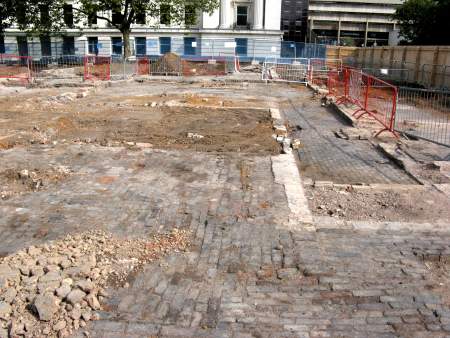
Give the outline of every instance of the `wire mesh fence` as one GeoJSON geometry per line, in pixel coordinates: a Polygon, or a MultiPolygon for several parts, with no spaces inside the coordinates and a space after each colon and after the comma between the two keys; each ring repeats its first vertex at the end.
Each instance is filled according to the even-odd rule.
{"type": "Polygon", "coordinates": [[[54,57],[48,56],[42,57],[39,59],[32,59],[31,64],[31,70],[33,78],[42,79],[59,79],[63,78],[68,79],[75,79],[83,77],[84,70],[83,69],[84,66],[83,57],[74,55],[65,55],[67,56],[54,57]]]}
{"type": "Polygon", "coordinates": [[[263,64],[262,77],[263,80],[277,81],[290,82],[307,83],[310,66],[310,59],[304,58],[267,58],[263,64]]]}
{"type": "Polygon", "coordinates": [[[31,76],[36,79],[85,79],[84,64],[84,56],[111,57],[110,74],[112,79],[126,78],[138,74],[170,76],[177,75],[191,76],[200,75],[221,75],[237,70],[239,65],[254,64],[261,64],[268,58],[279,59],[284,57],[293,59],[310,58],[326,58],[326,45],[291,42],[272,38],[213,38],[176,36],[172,37],[133,37],[130,44],[132,56],[125,58],[123,54],[123,44],[120,36],[104,37],[88,37],[60,37],[48,39],[22,39],[16,43],[6,43],[4,49],[13,54],[22,57],[29,57],[31,64],[30,68],[31,76]]]}
{"type": "Polygon", "coordinates": [[[0,54],[0,78],[16,79],[17,80],[26,82],[31,80],[31,58],[24,56],[13,55],[5,54],[0,54]]]}
{"type": "Polygon", "coordinates": [[[364,116],[368,116],[372,120],[378,123],[382,127],[375,136],[379,136],[382,132],[387,131],[397,136],[394,131],[394,124],[396,115],[397,97],[398,93],[396,87],[380,79],[356,69],[347,68],[343,68],[341,72],[334,70],[330,72],[328,83],[329,92],[336,97],[336,105],[346,103],[346,108],[351,110],[354,118],[359,119],[364,116]]]}
{"type": "MultiPolygon", "coordinates": [[[[169,53],[174,53],[183,57],[197,57],[201,56],[216,57],[225,57],[238,56],[243,59],[264,61],[265,58],[326,58],[326,45],[286,41],[282,41],[278,38],[260,38],[244,37],[214,38],[177,36],[165,37],[131,37],[130,44],[131,54],[136,57],[147,56],[159,56],[169,53]]],[[[3,44],[4,53],[23,56],[29,56],[36,60],[48,58],[53,58],[92,55],[118,57],[123,56],[124,49],[122,38],[117,36],[104,36],[90,37],[69,37],[53,38],[49,40],[32,38],[3,44]]]]}
{"type": "Polygon", "coordinates": [[[399,90],[395,125],[395,129],[410,136],[424,139],[450,147],[450,92],[400,87],[399,90]]]}
{"type": "Polygon", "coordinates": [[[421,87],[442,90],[450,90],[450,65],[442,64],[422,64],[418,65],[415,63],[407,61],[395,60],[391,60],[388,65],[365,62],[361,63],[355,62],[347,65],[361,69],[365,72],[374,76],[401,86],[406,86],[421,87]]]}

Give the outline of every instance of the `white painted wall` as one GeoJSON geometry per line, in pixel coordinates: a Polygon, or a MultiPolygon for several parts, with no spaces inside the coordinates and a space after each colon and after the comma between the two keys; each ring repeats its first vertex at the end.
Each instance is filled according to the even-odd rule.
{"type": "Polygon", "coordinates": [[[220,11],[221,10],[217,9],[210,15],[206,13],[203,13],[202,18],[202,27],[206,29],[215,29],[219,27],[220,15],[220,11]]]}
{"type": "Polygon", "coordinates": [[[264,28],[268,30],[280,30],[281,14],[281,0],[266,0],[265,17],[265,26],[264,28]]]}

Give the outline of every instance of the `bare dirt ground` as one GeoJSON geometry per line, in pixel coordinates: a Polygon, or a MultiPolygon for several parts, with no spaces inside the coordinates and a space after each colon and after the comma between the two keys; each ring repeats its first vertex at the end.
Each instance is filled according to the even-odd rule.
{"type": "Polygon", "coordinates": [[[441,220],[450,220],[450,203],[442,194],[431,188],[391,189],[378,190],[376,189],[360,189],[356,190],[351,187],[345,188],[318,187],[310,186],[306,189],[310,207],[314,214],[321,216],[328,216],[348,220],[361,220],[370,219],[376,221],[430,222],[441,220]]]}
{"type": "Polygon", "coordinates": [[[256,100],[236,102],[209,96],[162,94],[157,96],[147,95],[123,95],[119,97],[107,94],[83,97],[87,92],[82,90],[77,92],[56,93],[52,90],[42,90],[21,98],[20,102],[9,97],[0,98],[0,147],[7,148],[35,143],[46,144],[53,142],[78,142],[93,143],[110,146],[137,143],[142,146],[169,149],[189,149],[208,152],[234,152],[272,154],[279,153],[279,146],[272,137],[272,125],[268,109],[250,109],[256,100]]]}
{"type": "Polygon", "coordinates": [[[31,170],[18,167],[16,163],[15,167],[8,168],[0,172],[0,199],[6,200],[16,195],[24,193],[37,191],[45,189],[50,185],[61,182],[62,181],[71,174],[71,169],[64,166],[47,166],[43,168],[37,168],[34,166],[31,170]]]}
{"type": "Polygon", "coordinates": [[[369,142],[337,139],[332,131],[343,124],[303,87],[259,84],[193,83],[148,83],[122,82],[107,87],[30,89],[0,93],[0,246],[0,336],[57,337],[267,337],[404,337],[447,336],[450,331],[450,306],[445,288],[448,284],[449,230],[421,232],[422,223],[450,219],[447,197],[430,187],[420,187],[404,170],[384,158],[369,142]],[[318,163],[329,179],[391,185],[387,190],[353,190],[308,187],[306,192],[313,213],[331,217],[331,223],[321,217],[304,219],[301,179],[314,181],[318,170],[296,171],[295,151],[301,162],[318,163]],[[278,107],[292,138],[299,138],[303,147],[279,156],[280,146],[274,141],[269,107],[278,107]],[[413,221],[417,229],[376,231],[361,227],[347,228],[332,220],[360,220],[363,225],[390,220],[413,221]]]}

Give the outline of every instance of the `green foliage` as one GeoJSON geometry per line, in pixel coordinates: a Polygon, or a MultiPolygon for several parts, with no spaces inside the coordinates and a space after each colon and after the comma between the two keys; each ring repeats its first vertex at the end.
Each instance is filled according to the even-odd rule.
{"type": "MultiPolygon", "coordinates": [[[[106,20],[111,26],[116,28],[123,33],[130,30],[131,26],[136,20],[140,13],[145,13],[146,22],[148,25],[152,18],[159,18],[161,6],[170,6],[170,21],[175,24],[184,22],[185,18],[185,9],[189,8],[189,11],[212,13],[218,6],[218,0],[77,0],[78,5],[74,6],[74,23],[75,27],[81,28],[88,23],[88,17],[106,20]],[[108,11],[112,11],[119,13],[118,20],[113,21],[108,11]]],[[[61,32],[66,28],[64,22],[63,10],[66,0],[1,0],[0,7],[0,30],[8,27],[14,22],[18,24],[20,28],[32,33],[38,33],[61,32]]],[[[192,18],[191,21],[187,24],[192,24],[192,18]]]]}
{"type": "Polygon", "coordinates": [[[450,0],[408,0],[396,10],[395,18],[398,22],[400,26],[400,35],[405,39],[404,44],[427,45],[450,45],[450,22],[448,17],[450,13],[450,0]]]}
{"type": "Polygon", "coordinates": [[[16,1],[14,0],[2,0],[0,3],[0,33],[1,33],[15,21],[16,14],[16,10],[15,5],[16,1]]]}

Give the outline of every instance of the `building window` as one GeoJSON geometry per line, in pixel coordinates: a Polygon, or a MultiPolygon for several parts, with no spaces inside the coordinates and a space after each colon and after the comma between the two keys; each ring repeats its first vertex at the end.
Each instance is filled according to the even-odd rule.
{"type": "Polygon", "coordinates": [[[63,12],[64,22],[67,27],[73,27],[73,8],[71,4],[65,4],[63,8],[63,12]]]}
{"type": "Polygon", "coordinates": [[[138,24],[145,25],[146,23],[146,15],[145,11],[142,10],[142,11],[136,13],[135,23],[136,22],[138,24]]]}
{"type": "Polygon", "coordinates": [[[160,37],[159,40],[160,50],[160,54],[166,54],[171,52],[171,37],[160,37]]]}
{"type": "Polygon", "coordinates": [[[6,49],[5,47],[4,36],[2,35],[0,35],[0,54],[4,54],[6,49]]]}
{"type": "Polygon", "coordinates": [[[23,36],[19,36],[17,37],[18,51],[20,56],[28,56],[28,46],[27,37],[23,36]]]}
{"type": "Polygon", "coordinates": [[[196,38],[192,38],[186,37],[184,39],[184,55],[196,55],[196,49],[197,45],[196,38]]]}
{"type": "Polygon", "coordinates": [[[113,10],[112,13],[112,21],[113,25],[120,25],[122,22],[122,14],[119,12],[113,10]]]}
{"type": "Polygon", "coordinates": [[[93,12],[88,14],[88,24],[89,26],[96,25],[97,23],[97,13],[95,12],[93,12]]]}
{"type": "Polygon", "coordinates": [[[185,25],[188,26],[193,26],[197,24],[197,15],[196,11],[195,6],[191,5],[186,5],[185,8],[185,25]]]}
{"type": "Polygon", "coordinates": [[[89,37],[88,40],[88,52],[89,54],[93,54],[97,55],[98,53],[98,37],[89,37]]]}
{"type": "Polygon", "coordinates": [[[237,10],[236,25],[239,26],[247,26],[248,24],[248,6],[237,6],[237,10]]]}
{"type": "Polygon", "coordinates": [[[16,15],[17,21],[19,24],[20,25],[25,25],[26,23],[26,7],[24,1],[17,1],[16,15]]]}
{"type": "Polygon", "coordinates": [[[42,36],[40,37],[41,51],[41,55],[44,56],[50,56],[52,55],[51,46],[51,40],[49,36],[42,36]]]}
{"type": "Polygon", "coordinates": [[[136,55],[140,56],[145,55],[146,55],[146,38],[144,37],[136,37],[135,40],[136,55]]]}
{"type": "Polygon", "coordinates": [[[170,13],[171,9],[170,5],[166,5],[162,4],[160,7],[160,24],[166,25],[170,25],[171,21],[171,15],[170,13]]]}
{"type": "Polygon", "coordinates": [[[74,37],[63,37],[63,55],[74,55],[75,53],[75,41],[74,37]]]}
{"type": "Polygon", "coordinates": [[[111,38],[112,48],[112,54],[115,55],[122,55],[122,38],[120,37],[113,37],[111,38]]]}
{"type": "Polygon", "coordinates": [[[248,39],[246,38],[237,38],[235,39],[236,45],[236,54],[239,56],[247,56],[248,44],[248,39]]]}
{"type": "Polygon", "coordinates": [[[40,10],[40,20],[41,24],[45,27],[49,26],[50,22],[49,6],[47,5],[41,5],[39,6],[40,10]]]}

